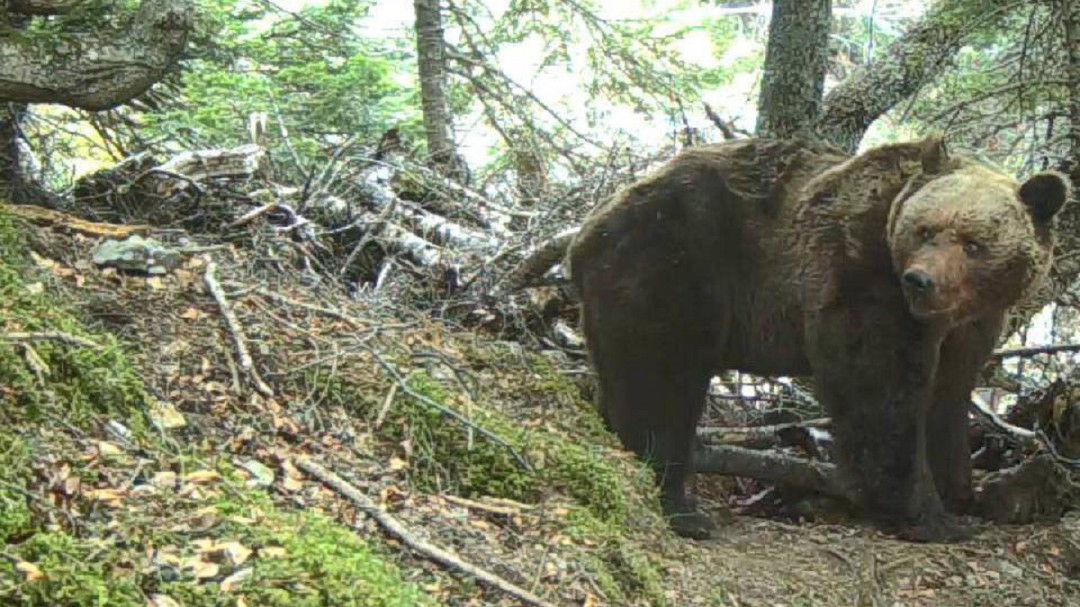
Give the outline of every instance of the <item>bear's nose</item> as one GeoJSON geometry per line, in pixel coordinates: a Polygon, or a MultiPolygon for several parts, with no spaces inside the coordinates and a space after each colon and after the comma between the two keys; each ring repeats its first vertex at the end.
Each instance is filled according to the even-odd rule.
{"type": "Polygon", "coordinates": [[[932,277],[924,271],[920,270],[909,270],[903,274],[902,280],[905,287],[912,289],[919,293],[925,293],[929,292],[933,289],[934,285],[932,277]]]}

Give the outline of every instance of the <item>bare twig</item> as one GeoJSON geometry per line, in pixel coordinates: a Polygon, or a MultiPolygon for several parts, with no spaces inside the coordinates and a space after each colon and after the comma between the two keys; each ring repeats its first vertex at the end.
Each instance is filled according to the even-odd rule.
{"type": "Polygon", "coordinates": [[[570,244],[579,231],[580,227],[574,227],[562,231],[545,241],[526,254],[525,259],[505,278],[505,288],[510,291],[515,291],[531,285],[556,264],[561,260],[570,244]]]}
{"type": "Polygon", "coordinates": [[[517,503],[512,505],[501,503],[489,503],[481,502],[446,493],[438,495],[448,502],[468,508],[487,512],[500,515],[509,515],[518,514],[525,510],[530,510],[534,507],[530,505],[517,503]]]}
{"type": "Polygon", "coordinates": [[[375,420],[373,424],[373,427],[376,431],[380,429],[387,415],[396,395],[398,388],[398,383],[393,383],[386,396],[375,420]]]}
{"type": "Polygon", "coordinates": [[[209,261],[203,280],[219,306],[234,343],[240,370],[246,374],[256,391],[267,398],[273,398],[274,394],[272,389],[262,380],[254,366],[252,358],[248,350],[241,326],[230,305],[222,288],[215,277],[217,267],[215,262],[209,261]]]}
{"type": "Polygon", "coordinates": [[[294,460],[297,467],[347,499],[384,529],[414,551],[435,562],[469,576],[499,591],[507,594],[529,605],[544,607],[555,607],[555,605],[532,593],[486,570],[467,562],[447,550],[416,537],[406,526],[395,517],[380,508],[357,488],[326,468],[305,457],[294,460]]]}
{"type": "Polygon", "coordinates": [[[104,350],[104,347],[88,339],[58,331],[43,331],[39,332],[10,332],[0,334],[0,341],[15,342],[20,343],[33,342],[52,341],[74,346],[100,351],[104,350]]]}
{"type": "Polygon", "coordinates": [[[1067,344],[1057,344],[1042,346],[1016,348],[999,350],[993,353],[992,359],[1000,359],[1016,357],[1027,357],[1044,354],[1051,354],[1071,352],[1080,352],[1080,343],[1071,343],[1067,344]]]}

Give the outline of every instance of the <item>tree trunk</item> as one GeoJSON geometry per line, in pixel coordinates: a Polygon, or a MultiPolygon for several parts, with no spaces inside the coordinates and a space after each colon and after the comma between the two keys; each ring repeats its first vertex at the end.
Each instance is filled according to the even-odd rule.
{"type": "Polygon", "coordinates": [[[807,134],[820,114],[828,55],[828,40],[831,23],[831,0],[774,0],[758,106],[757,135],[762,136],[787,137],[799,134],[807,134]]]}
{"type": "MultiPolygon", "coordinates": [[[[24,103],[56,103],[92,111],[110,109],[144,92],[162,77],[183,52],[194,20],[193,0],[143,0],[129,24],[124,30],[107,34],[93,33],[63,34],[49,40],[47,48],[42,48],[42,42],[19,35],[0,36],[0,100],[24,103]]],[[[15,13],[21,6],[29,14],[56,14],[71,10],[78,2],[71,0],[35,0],[15,3],[7,9],[15,13]]]]}
{"type": "Polygon", "coordinates": [[[445,46],[440,0],[414,0],[416,34],[422,110],[429,155],[433,163],[452,173],[460,172],[463,167],[450,135],[450,116],[445,92],[446,72],[445,46]]]}

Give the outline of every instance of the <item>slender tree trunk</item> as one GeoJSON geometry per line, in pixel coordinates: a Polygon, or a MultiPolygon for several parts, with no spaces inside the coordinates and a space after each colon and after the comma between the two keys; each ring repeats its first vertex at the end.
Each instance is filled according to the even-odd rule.
{"type": "Polygon", "coordinates": [[[451,138],[449,110],[445,92],[446,74],[445,44],[440,0],[414,0],[416,21],[415,26],[416,31],[421,100],[427,145],[432,162],[455,176],[460,176],[464,166],[451,138]]]}
{"type": "Polygon", "coordinates": [[[760,94],[756,129],[759,136],[788,137],[799,134],[807,134],[820,115],[828,55],[828,41],[831,25],[831,0],[774,0],[760,94]]]}

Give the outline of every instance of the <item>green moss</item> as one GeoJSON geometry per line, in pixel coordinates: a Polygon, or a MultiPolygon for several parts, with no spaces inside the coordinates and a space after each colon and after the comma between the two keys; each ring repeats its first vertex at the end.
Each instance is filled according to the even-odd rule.
{"type": "Polygon", "coordinates": [[[6,429],[0,429],[0,542],[7,543],[9,539],[30,532],[32,528],[32,519],[26,495],[22,492],[26,491],[26,480],[30,475],[30,465],[33,460],[33,451],[21,438],[6,429]]]}
{"type": "Polygon", "coordinates": [[[43,532],[34,535],[10,551],[19,558],[36,566],[45,577],[39,581],[24,582],[16,572],[13,563],[0,561],[0,579],[19,580],[10,596],[5,597],[4,592],[0,591],[4,604],[19,605],[86,606],[132,607],[145,604],[139,589],[136,577],[117,568],[119,552],[115,543],[94,539],[75,538],[63,532],[43,532]]]}
{"type": "Polygon", "coordinates": [[[649,604],[658,607],[670,604],[665,595],[662,577],[655,563],[628,538],[624,527],[597,518],[587,509],[571,508],[568,517],[566,531],[567,535],[581,544],[591,544],[590,549],[581,551],[580,560],[613,604],[624,604],[640,598],[648,599],[649,604]]]}
{"type": "MultiPolygon", "coordinates": [[[[449,491],[469,497],[488,496],[509,498],[529,502],[554,493],[573,504],[566,532],[582,544],[581,561],[616,604],[643,598],[656,605],[664,604],[660,570],[633,542],[631,529],[665,529],[651,472],[633,457],[613,457],[612,445],[617,444],[604,428],[592,406],[581,400],[578,388],[562,376],[545,359],[528,356],[511,365],[495,356],[482,363],[475,352],[470,362],[475,370],[502,364],[492,375],[496,380],[480,387],[470,405],[455,393],[456,383],[443,383],[422,371],[407,378],[408,391],[400,391],[379,433],[385,457],[400,453],[402,441],[410,441],[409,474],[415,488],[425,491],[449,491]],[[468,417],[474,424],[498,436],[529,461],[532,470],[522,469],[508,448],[474,431],[470,445],[466,426],[439,413],[429,404],[404,392],[412,392],[468,417]],[[534,407],[522,404],[529,398],[550,401],[534,407]],[[540,418],[518,415],[526,413],[541,414],[540,418]]],[[[373,420],[382,408],[385,388],[359,387],[336,379],[321,392],[334,402],[373,420]]]]}
{"type": "Polygon", "coordinates": [[[122,421],[138,435],[146,428],[145,407],[151,400],[139,375],[116,339],[109,335],[96,335],[85,329],[63,301],[63,296],[50,289],[48,276],[35,276],[35,269],[27,257],[27,246],[15,221],[0,208],[0,333],[26,333],[59,332],[96,343],[99,347],[66,344],[53,340],[40,340],[21,343],[0,340],[0,421],[62,419],[77,427],[84,427],[103,417],[122,421]]]}
{"type": "MultiPolygon", "coordinates": [[[[240,490],[214,507],[222,522],[196,537],[165,532],[160,520],[152,527],[142,520],[126,519],[105,539],[77,538],[62,532],[38,533],[23,543],[7,548],[13,557],[34,564],[45,577],[35,582],[24,581],[12,562],[0,561],[0,603],[18,605],[143,607],[146,595],[163,594],[188,607],[232,607],[242,594],[249,605],[301,607],[331,605],[347,607],[407,607],[436,604],[416,586],[405,582],[399,569],[377,549],[345,527],[313,512],[288,513],[277,510],[264,495],[240,490]],[[186,564],[197,555],[198,540],[210,538],[220,542],[235,542],[253,552],[250,557],[234,566],[220,559],[218,575],[200,582],[186,564]],[[222,589],[222,582],[234,575],[232,588],[222,589]],[[154,550],[160,551],[157,565],[149,559],[154,550]],[[6,579],[15,582],[9,590],[6,579]]],[[[165,510],[179,518],[192,516],[197,504],[170,504],[165,510]]]]}
{"type": "Polygon", "coordinates": [[[416,586],[405,582],[398,567],[387,560],[380,552],[350,530],[319,514],[311,512],[289,513],[276,510],[261,497],[251,502],[226,501],[219,504],[218,509],[227,522],[214,534],[257,550],[250,567],[251,575],[229,593],[223,592],[218,583],[196,585],[189,582],[176,582],[163,585],[161,591],[186,605],[205,606],[231,606],[235,604],[235,595],[243,593],[249,605],[299,607],[331,605],[350,607],[416,606],[437,604],[416,586]],[[245,521],[255,518],[260,520],[255,526],[245,521]],[[281,556],[266,556],[275,548],[281,556]]]}

